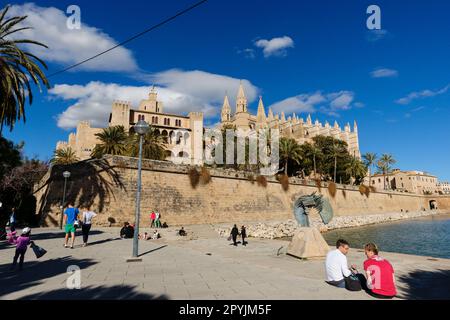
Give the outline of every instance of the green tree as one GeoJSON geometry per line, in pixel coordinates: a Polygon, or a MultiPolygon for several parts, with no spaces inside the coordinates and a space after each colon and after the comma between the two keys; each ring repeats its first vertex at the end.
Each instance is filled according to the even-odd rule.
{"type": "Polygon", "coordinates": [[[396,163],[396,161],[391,154],[382,154],[379,161],[377,167],[378,165],[379,170],[382,172],[384,181],[384,188],[385,190],[390,188],[389,183],[387,187],[386,186],[386,176],[390,173],[392,169],[392,165],[396,163]]]}
{"type": "Polygon", "coordinates": [[[367,169],[363,162],[359,159],[357,157],[351,156],[350,160],[347,164],[346,172],[350,177],[355,179],[355,183],[358,184],[362,182],[367,172],[367,169]]]}
{"type": "Polygon", "coordinates": [[[318,176],[316,175],[322,171],[320,166],[322,159],[323,155],[320,148],[313,144],[307,142],[301,145],[302,155],[302,166],[305,171],[306,175],[310,175],[311,172],[313,172],[315,178],[318,176]]]}
{"type": "Polygon", "coordinates": [[[0,180],[2,180],[3,176],[10,170],[20,165],[21,163],[21,152],[23,147],[23,143],[16,145],[11,141],[7,140],[0,136],[0,180]]]}
{"type": "Polygon", "coordinates": [[[79,161],[78,157],[77,157],[75,152],[71,147],[68,147],[64,148],[55,150],[54,155],[55,156],[51,159],[50,163],[54,165],[67,165],[72,164],[79,161]]]}
{"type": "Polygon", "coordinates": [[[369,175],[369,186],[372,186],[371,179],[372,181],[372,168],[375,163],[376,163],[377,159],[377,155],[374,153],[366,152],[362,157],[365,165],[368,171],[369,175]]]}
{"type": "Polygon", "coordinates": [[[103,129],[103,131],[95,135],[98,139],[101,142],[97,144],[92,152],[91,156],[96,158],[100,158],[104,155],[126,155],[127,151],[127,142],[128,136],[123,126],[114,126],[103,129]]]}
{"type": "Polygon", "coordinates": [[[300,163],[302,151],[299,144],[293,139],[291,138],[287,138],[283,137],[280,139],[279,148],[279,155],[280,161],[283,165],[284,167],[284,171],[287,176],[288,172],[288,165],[290,161],[295,163],[298,164],[300,163]]]}
{"type": "MultiPolygon", "coordinates": [[[[164,140],[162,135],[152,126],[150,126],[150,129],[144,137],[142,154],[143,158],[147,159],[160,160],[164,160],[166,156],[165,153],[164,140]]],[[[133,157],[139,157],[139,142],[140,138],[138,134],[130,133],[127,143],[127,154],[133,157]]]]}
{"type": "Polygon", "coordinates": [[[27,95],[30,106],[33,101],[33,95],[31,87],[31,82],[38,86],[41,90],[41,82],[45,87],[49,88],[49,83],[39,64],[47,68],[46,64],[41,59],[29,52],[19,48],[19,45],[34,45],[47,48],[45,45],[39,42],[27,39],[11,39],[16,33],[30,28],[21,26],[21,24],[28,16],[5,18],[10,6],[6,6],[0,13],[0,119],[0,136],[4,125],[8,126],[11,131],[16,122],[22,118],[25,123],[25,107],[27,95]]]}

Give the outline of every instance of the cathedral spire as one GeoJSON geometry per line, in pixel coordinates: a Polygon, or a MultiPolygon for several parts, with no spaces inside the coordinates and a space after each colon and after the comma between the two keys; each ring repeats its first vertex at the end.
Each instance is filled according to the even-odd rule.
{"type": "Polygon", "coordinates": [[[354,132],[357,133],[358,132],[358,128],[356,120],[354,122],[354,132]]]}
{"type": "Polygon", "coordinates": [[[247,110],[247,106],[248,104],[247,99],[245,95],[244,89],[241,80],[240,84],[236,101],[236,113],[245,112],[246,114],[247,110]]]}
{"type": "Polygon", "coordinates": [[[286,122],[286,119],[284,111],[282,111],[281,116],[281,122],[284,122],[282,123],[286,122]]]}
{"type": "Polygon", "coordinates": [[[266,121],[266,117],[264,105],[262,99],[261,95],[260,97],[258,106],[257,117],[257,122],[260,123],[265,123],[266,121]]]}
{"type": "Polygon", "coordinates": [[[273,112],[271,108],[269,106],[268,117],[268,121],[272,121],[274,118],[273,112]]]}
{"type": "Polygon", "coordinates": [[[224,101],[222,109],[221,118],[222,122],[227,122],[231,120],[231,108],[229,102],[228,97],[229,96],[225,95],[224,101]]]}
{"type": "Polygon", "coordinates": [[[307,123],[308,125],[312,125],[312,121],[310,113],[307,118],[307,123]]]}

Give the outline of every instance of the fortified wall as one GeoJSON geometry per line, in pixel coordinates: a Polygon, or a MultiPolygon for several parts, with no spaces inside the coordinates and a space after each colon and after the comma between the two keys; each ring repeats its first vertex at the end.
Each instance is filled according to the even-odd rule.
{"type": "MultiPolygon", "coordinates": [[[[336,193],[332,197],[324,183],[321,187],[292,177],[287,191],[283,190],[282,185],[273,177],[267,178],[267,187],[261,186],[250,178],[248,173],[231,170],[209,169],[211,181],[193,188],[188,173],[191,167],[161,161],[143,160],[141,207],[141,223],[148,226],[150,210],[158,210],[161,214],[161,220],[170,225],[181,225],[215,223],[238,223],[242,222],[280,220],[293,218],[293,203],[299,196],[315,192],[320,193],[329,199],[336,216],[353,216],[405,211],[430,210],[430,201],[435,201],[440,209],[450,209],[450,196],[429,196],[395,192],[372,192],[367,195],[360,192],[358,187],[338,186],[336,193]]],[[[137,169],[137,159],[117,156],[108,156],[99,160],[88,160],[66,167],[56,166],[35,186],[34,193],[37,200],[37,212],[41,217],[42,226],[57,226],[60,216],[64,182],[62,172],[66,170],[72,172],[67,184],[67,201],[74,201],[76,206],[82,207],[87,206],[99,213],[95,223],[102,225],[117,225],[126,221],[134,222],[137,169]]]]}

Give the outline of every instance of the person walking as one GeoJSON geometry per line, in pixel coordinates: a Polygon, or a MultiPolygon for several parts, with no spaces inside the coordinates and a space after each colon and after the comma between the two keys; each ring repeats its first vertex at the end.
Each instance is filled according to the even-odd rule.
{"type": "Polygon", "coordinates": [[[157,228],[161,228],[160,215],[159,211],[156,211],[155,214],[155,227],[157,228]]]}
{"type": "Polygon", "coordinates": [[[242,240],[243,247],[244,246],[246,246],[247,242],[245,240],[247,237],[246,230],[245,226],[242,226],[241,228],[241,232],[240,232],[242,240]]]}
{"type": "Polygon", "coordinates": [[[237,246],[237,238],[239,234],[239,231],[236,224],[235,224],[231,231],[231,234],[230,234],[233,241],[234,246],[237,246]]]}
{"type": "Polygon", "coordinates": [[[16,244],[16,248],[12,266],[11,265],[11,270],[14,270],[16,266],[18,258],[20,257],[19,264],[19,270],[22,270],[23,267],[24,257],[28,247],[28,245],[33,244],[34,242],[30,240],[31,228],[27,227],[22,230],[22,234],[13,242],[16,244]]]}
{"type": "Polygon", "coordinates": [[[97,215],[95,212],[91,211],[89,207],[86,207],[83,212],[82,215],[82,225],[83,243],[83,247],[87,246],[89,234],[91,227],[92,223],[92,219],[97,215]]]}
{"type": "Polygon", "coordinates": [[[71,244],[70,248],[73,249],[75,238],[75,228],[74,224],[78,219],[79,210],[76,208],[74,208],[73,203],[69,203],[69,204],[64,213],[65,233],[65,242],[64,247],[67,248],[67,246],[69,237],[69,233],[71,237],[71,244]]]}
{"type": "Polygon", "coordinates": [[[150,216],[151,222],[151,227],[152,229],[155,223],[156,215],[154,211],[152,211],[150,216]]]}

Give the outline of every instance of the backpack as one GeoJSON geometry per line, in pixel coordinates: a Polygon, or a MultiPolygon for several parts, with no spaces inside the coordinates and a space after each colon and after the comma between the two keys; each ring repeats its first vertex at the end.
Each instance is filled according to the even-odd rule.
{"type": "Polygon", "coordinates": [[[347,290],[352,291],[361,291],[362,289],[360,281],[357,276],[356,276],[352,274],[348,277],[345,277],[345,286],[347,290]]]}

